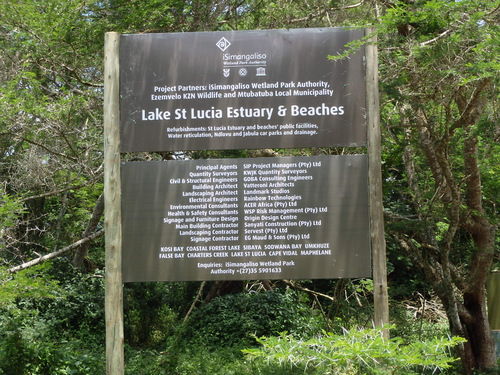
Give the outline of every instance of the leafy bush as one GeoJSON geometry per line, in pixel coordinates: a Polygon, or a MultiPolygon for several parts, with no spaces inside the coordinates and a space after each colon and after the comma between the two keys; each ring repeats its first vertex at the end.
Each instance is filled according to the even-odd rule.
{"type": "Polygon", "coordinates": [[[318,330],[318,320],[304,304],[297,303],[295,294],[291,291],[283,293],[275,291],[270,291],[263,293],[247,293],[231,294],[216,298],[193,313],[187,324],[183,337],[188,340],[198,341],[207,345],[230,346],[239,344],[246,345],[254,344],[250,337],[251,333],[258,336],[276,334],[283,331],[293,332],[299,336],[306,335],[318,330]]]}
{"type": "Polygon", "coordinates": [[[31,375],[78,374],[82,375],[104,373],[104,348],[95,344],[84,342],[74,338],[70,341],[56,336],[51,321],[46,319],[35,310],[23,309],[11,305],[2,311],[0,318],[0,374],[17,375],[31,375]]]}
{"type": "Polygon", "coordinates": [[[172,294],[178,293],[177,288],[168,283],[152,283],[141,283],[127,284],[124,290],[124,330],[126,341],[133,346],[150,346],[154,348],[164,343],[167,337],[172,335],[178,314],[170,307],[171,303],[169,300],[172,294]]]}
{"type": "Polygon", "coordinates": [[[9,273],[6,267],[0,267],[0,308],[5,308],[11,305],[17,300],[21,298],[30,298],[34,299],[43,298],[54,298],[60,289],[58,282],[45,274],[50,267],[50,263],[47,262],[18,272],[14,274],[9,273]]]}
{"type": "Polygon", "coordinates": [[[362,374],[366,375],[401,374],[408,375],[417,374],[434,373],[438,370],[450,368],[452,362],[458,360],[451,356],[449,349],[465,341],[461,338],[446,339],[442,338],[425,341],[417,341],[404,345],[402,338],[384,339],[379,329],[354,329],[341,335],[326,333],[318,338],[313,338],[305,341],[296,339],[292,336],[283,333],[276,337],[264,337],[255,339],[263,346],[260,348],[243,350],[249,359],[271,362],[292,368],[298,368],[309,369],[312,373],[325,375],[332,374],[362,374]]]}
{"type": "Polygon", "coordinates": [[[50,275],[58,272],[52,266],[50,261],[10,275],[4,268],[0,268],[0,374],[24,375],[53,374],[77,374],[104,373],[104,350],[98,338],[104,335],[103,289],[102,279],[85,277],[78,272],[57,280],[50,275]]]}
{"type": "Polygon", "coordinates": [[[104,342],[105,335],[104,312],[104,271],[96,270],[94,274],[87,274],[69,264],[65,259],[61,258],[50,262],[52,266],[47,274],[51,275],[51,280],[57,281],[58,289],[53,298],[31,298],[22,300],[23,308],[37,311],[40,318],[49,326],[52,333],[59,340],[63,339],[72,340],[73,338],[85,341],[91,341],[100,344],[104,342]]]}
{"type": "Polygon", "coordinates": [[[246,361],[240,349],[227,347],[211,348],[201,345],[193,345],[193,346],[178,348],[172,347],[171,350],[164,352],[159,352],[151,350],[139,350],[130,347],[126,348],[125,359],[126,357],[125,374],[130,375],[252,375],[304,375],[304,370],[297,368],[290,369],[273,363],[258,363],[255,361],[246,361]]]}

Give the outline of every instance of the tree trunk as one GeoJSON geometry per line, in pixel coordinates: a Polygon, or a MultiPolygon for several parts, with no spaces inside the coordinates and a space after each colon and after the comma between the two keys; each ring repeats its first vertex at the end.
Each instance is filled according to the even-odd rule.
{"type": "Polygon", "coordinates": [[[244,281],[225,280],[227,281],[216,281],[211,287],[204,300],[205,304],[217,297],[223,296],[228,294],[232,294],[242,292],[244,289],[244,281]]]}
{"type": "MultiPolygon", "coordinates": [[[[98,199],[95,206],[90,220],[83,234],[83,238],[87,237],[96,230],[101,218],[104,211],[104,194],[101,194],[98,199]]],[[[88,249],[90,245],[90,242],[86,242],[77,248],[73,257],[72,264],[77,267],[81,267],[88,253],[88,249]]]]}
{"type": "Polygon", "coordinates": [[[465,311],[461,314],[461,318],[466,328],[475,360],[474,368],[483,370],[497,368],[497,360],[495,350],[495,343],[487,317],[485,284],[494,256],[495,237],[496,227],[487,220],[482,202],[482,185],[479,171],[478,154],[478,140],[476,134],[470,134],[465,141],[466,202],[471,214],[463,219],[463,225],[470,234],[474,242],[475,248],[472,253],[471,263],[465,290],[463,294],[464,307],[465,311]]]}
{"type": "Polygon", "coordinates": [[[473,360],[470,369],[491,370],[497,368],[497,359],[495,349],[495,344],[491,329],[488,320],[487,315],[485,295],[485,288],[478,292],[464,294],[464,311],[460,315],[467,333],[467,339],[469,340],[471,353],[468,353],[473,360]]]}
{"type": "Polygon", "coordinates": [[[494,257],[495,235],[496,227],[488,221],[482,202],[482,187],[478,159],[478,140],[471,126],[478,121],[482,103],[476,94],[472,99],[459,101],[458,105],[463,116],[458,120],[468,133],[464,140],[464,165],[465,183],[457,183],[456,177],[452,173],[452,161],[449,156],[446,143],[448,139],[435,135],[422,108],[417,109],[415,119],[420,137],[420,145],[426,157],[427,164],[435,182],[435,192],[431,202],[423,205],[423,195],[420,190],[416,168],[414,151],[411,146],[409,132],[405,133],[408,144],[403,155],[408,184],[414,198],[413,206],[418,215],[421,226],[418,232],[409,232],[404,235],[398,235],[397,239],[413,261],[423,272],[442,302],[449,320],[451,334],[463,337],[469,341],[458,348],[464,370],[468,374],[472,374],[476,371],[494,371],[497,367],[495,344],[487,316],[485,292],[485,284],[494,257]],[[458,228],[466,230],[470,235],[474,245],[470,252],[470,259],[466,267],[453,264],[456,235],[458,228]],[[448,223],[448,228],[439,243],[436,239],[437,235],[434,223],[425,207],[431,207],[440,202],[448,213],[444,221],[448,223]],[[476,108],[470,109],[473,99],[475,99],[476,108]],[[411,240],[416,240],[420,246],[415,246],[411,240]]]}

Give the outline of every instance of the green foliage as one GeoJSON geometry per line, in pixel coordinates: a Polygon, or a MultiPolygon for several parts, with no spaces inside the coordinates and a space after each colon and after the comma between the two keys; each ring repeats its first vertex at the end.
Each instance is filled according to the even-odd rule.
{"type": "Polygon", "coordinates": [[[174,332],[174,326],[177,322],[178,315],[171,306],[177,307],[186,305],[180,288],[182,283],[155,283],[144,283],[128,284],[124,290],[124,326],[125,336],[128,342],[132,346],[148,346],[153,348],[165,343],[167,337],[172,336],[174,332]]]}
{"type": "Polygon", "coordinates": [[[31,299],[23,301],[23,305],[27,308],[36,311],[57,338],[70,340],[75,339],[98,344],[104,342],[105,329],[104,308],[104,273],[98,269],[94,274],[87,274],[71,266],[65,258],[55,260],[50,273],[53,279],[57,281],[59,286],[57,298],[31,299]]]}
{"type": "Polygon", "coordinates": [[[125,374],[130,375],[304,375],[303,369],[284,367],[273,363],[269,363],[245,360],[241,351],[235,348],[209,348],[201,345],[195,346],[185,347],[181,350],[175,349],[163,352],[159,352],[151,350],[135,350],[131,348],[126,348],[125,353],[126,360],[125,369],[125,374]]]}
{"type": "Polygon", "coordinates": [[[244,350],[248,358],[255,359],[261,359],[286,365],[291,368],[298,367],[306,369],[314,369],[314,374],[377,374],[412,374],[433,373],[438,370],[449,368],[451,363],[457,360],[448,353],[450,349],[465,341],[461,338],[445,339],[436,339],[422,342],[418,341],[403,345],[403,340],[399,338],[386,340],[378,329],[353,329],[341,335],[325,333],[320,337],[307,340],[299,340],[290,335],[283,333],[275,337],[264,337],[255,339],[263,346],[261,348],[244,350]]]}
{"type": "Polygon", "coordinates": [[[290,291],[283,293],[275,291],[269,291],[264,293],[247,293],[231,294],[217,298],[195,311],[186,325],[184,336],[185,340],[193,340],[207,345],[222,346],[249,345],[254,341],[250,339],[250,334],[261,335],[271,335],[284,330],[295,333],[300,336],[310,334],[318,329],[319,322],[307,307],[297,302],[294,293],[290,291]]]}
{"type": "Polygon", "coordinates": [[[31,267],[27,269],[20,271],[15,274],[10,274],[5,267],[0,267],[0,308],[5,308],[14,303],[18,299],[30,298],[34,299],[45,298],[55,298],[60,289],[57,281],[52,279],[47,275],[47,271],[50,267],[50,263],[46,263],[40,265],[31,267]]]}
{"type": "MultiPolygon", "coordinates": [[[[80,341],[75,334],[67,335],[65,321],[70,318],[71,299],[78,295],[85,297],[91,296],[80,291],[73,295],[66,285],[51,277],[52,268],[50,261],[21,271],[13,275],[9,274],[3,267],[0,271],[0,374],[19,375],[85,374],[102,372],[103,354],[99,347],[90,345],[87,337],[85,341],[80,341]]],[[[83,330],[86,324],[85,308],[96,309],[102,304],[86,305],[79,305],[74,314],[80,320],[74,328],[83,330]]],[[[105,329],[100,323],[100,330],[105,329]]]]}
{"type": "MultiPolygon", "coordinates": [[[[17,216],[23,213],[25,210],[21,202],[20,202],[7,194],[0,194],[0,233],[6,228],[13,226],[15,224],[17,216]]],[[[0,242],[0,250],[2,246],[2,242],[0,242]]]]}
{"type": "Polygon", "coordinates": [[[0,374],[13,375],[29,375],[78,374],[84,375],[92,373],[103,373],[103,352],[96,346],[90,346],[86,343],[76,339],[69,341],[63,340],[56,340],[52,337],[53,333],[43,318],[35,312],[11,308],[7,313],[3,313],[0,318],[0,374]]]}

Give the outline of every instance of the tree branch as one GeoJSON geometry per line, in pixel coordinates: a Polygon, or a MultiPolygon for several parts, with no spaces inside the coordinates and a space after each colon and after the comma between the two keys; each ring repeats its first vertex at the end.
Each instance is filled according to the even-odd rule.
{"type": "Polygon", "coordinates": [[[86,243],[93,240],[98,238],[104,234],[104,228],[98,231],[87,237],[83,238],[76,242],[68,246],[54,252],[47,254],[35,259],[17,266],[8,269],[8,273],[14,273],[30,267],[41,263],[47,260],[55,258],[69,251],[73,250],[86,243]]]}
{"type": "Polygon", "coordinates": [[[189,318],[189,317],[194,309],[194,308],[196,304],[200,299],[205,285],[206,285],[206,281],[203,281],[200,286],[197,294],[192,304],[191,305],[189,310],[185,316],[183,320],[183,323],[186,323],[189,318]]]}
{"type": "MultiPolygon", "coordinates": [[[[83,234],[84,238],[89,236],[95,231],[100,221],[100,219],[104,211],[104,194],[101,194],[96,203],[90,220],[83,234]]],[[[75,253],[72,262],[73,266],[79,267],[82,265],[84,260],[87,255],[90,244],[88,241],[79,247],[75,253]]]]}
{"type": "Polygon", "coordinates": [[[332,297],[322,293],[314,291],[304,287],[295,284],[290,280],[283,279],[282,281],[293,289],[300,290],[311,294],[315,296],[320,296],[327,299],[334,301],[336,300],[332,297]]]}
{"type": "Polygon", "coordinates": [[[448,29],[446,30],[434,38],[424,42],[420,43],[420,46],[425,46],[434,42],[446,36],[452,32],[454,30],[450,29],[448,29]]]}
{"type": "Polygon", "coordinates": [[[58,152],[55,151],[51,149],[46,146],[39,143],[31,140],[25,137],[21,137],[22,140],[32,145],[39,147],[49,153],[53,155],[59,156],[63,158],[69,159],[70,161],[77,162],[77,158],[58,152]]]}
{"type": "Polygon", "coordinates": [[[293,19],[288,22],[292,23],[297,23],[307,21],[316,18],[322,17],[326,15],[328,16],[328,12],[344,10],[356,8],[361,6],[364,4],[365,0],[361,0],[360,2],[352,5],[345,6],[329,9],[324,9],[316,13],[311,13],[304,17],[300,18],[293,19]]]}
{"type": "Polygon", "coordinates": [[[36,199],[42,198],[59,194],[71,190],[77,190],[81,188],[85,187],[95,182],[96,181],[90,181],[87,183],[71,186],[60,189],[48,192],[37,195],[26,197],[22,199],[19,200],[20,203],[26,202],[31,200],[36,199]]]}

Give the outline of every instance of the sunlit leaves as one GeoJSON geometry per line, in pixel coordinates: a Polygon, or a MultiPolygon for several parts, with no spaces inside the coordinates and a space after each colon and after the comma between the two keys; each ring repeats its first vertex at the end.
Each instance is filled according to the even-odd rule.
{"type": "Polygon", "coordinates": [[[381,374],[419,374],[426,370],[435,371],[448,368],[456,360],[450,353],[450,349],[466,340],[458,338],[437,338],[427,341],[418,341],[406,344],[399,338],[385,340],[378,329],[353,329],[344,331],[344,335],[335,335],[331,333],[324,333],[323,337],[306,340],[300,340],[283,332],[280,336],[255,338],[262,346],[261,348],[243,350],[247,357],[254,360],[261,359],[291,367],[312,368],[319,372],[341,374],[356,374],[361,373],[369,375],[381,374]]]}

